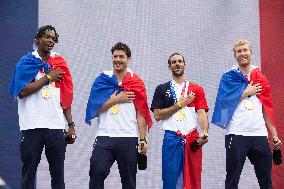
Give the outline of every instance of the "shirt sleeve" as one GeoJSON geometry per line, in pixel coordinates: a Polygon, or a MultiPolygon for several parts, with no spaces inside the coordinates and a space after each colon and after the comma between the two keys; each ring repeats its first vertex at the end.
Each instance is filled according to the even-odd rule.
{"type": "Polygon", "coordinates": [[[153,113],[154,109],[160,109],[164,108],[163,95],[163,93],[161,85],[159,85],[155,90],[154,96],[153,97],[151,107],[150,109],[153,113]]]}
{"type": "Polygon", "coordinates": [[[205,109],[206,112],[208,112],[209,108],[208,109],[207,101],[205,95],[205,93],[202,87],[198,87],[197,93],[196,96],[196,105],[195,107],[197,112],[200,109],[205,109]]]}

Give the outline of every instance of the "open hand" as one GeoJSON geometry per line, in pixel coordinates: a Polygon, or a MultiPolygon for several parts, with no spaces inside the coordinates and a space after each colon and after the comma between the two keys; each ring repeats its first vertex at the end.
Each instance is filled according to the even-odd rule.
{"type": "Polygon", "coordinates": [[[182,94],[179,100],[180,104],[181,102],[182,107],[186,106],[192,102],[194,101],[195,97],[195,93],[191,91],[188,95],[186,95],[182,94]]]}
{"type": "Polygon", "coordinates": [[[54,69],[50,71],[48,72],[50,73],[48,73],[51,78],[51,81],[59,82],[60,81],[63,79],[64,72],[59,72],[58,69],[54,69]]]}
{"type": "Polygon", "coordinates": [[[257,95],[261,94],[262,90],[262,85],[261,87],[260,83],[253,84],[252,80],[247,86],[245,90],[246,91],[248,95],[253,96],[253,95],[257,95]]]}

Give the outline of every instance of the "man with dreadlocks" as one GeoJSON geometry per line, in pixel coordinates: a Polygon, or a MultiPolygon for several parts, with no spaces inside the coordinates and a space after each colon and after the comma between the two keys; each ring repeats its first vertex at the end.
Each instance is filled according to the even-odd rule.
{"type": "Polygon", "coordinates": [[[52,51],[53,48],[58,41],[58,35],[55,28],[50,25],[39,27],[35,37],[35,42],[36,50],[22,57],[17,64],[10,86],[9,93],[18,99],[18,104],[19,124],[22,135],[22,139],[20,147],[22,163],[22,189],[30,189],[34,188],[36,171],[41,158],[41,154],[44,147],[46,156],[49,163],[49,167],[51,178],[51,188],[61,189],[65,188],[64,177],[64,165],[66,146],[67,143],[74,143],[76,138],[74,126],[76,126],[72,120],[71,107],[73,96],[73,87],[71,75],[66,62],[60,55],[52,51]],[[69,128],[66,135],[64,116],[68,124],[69,128]]]}

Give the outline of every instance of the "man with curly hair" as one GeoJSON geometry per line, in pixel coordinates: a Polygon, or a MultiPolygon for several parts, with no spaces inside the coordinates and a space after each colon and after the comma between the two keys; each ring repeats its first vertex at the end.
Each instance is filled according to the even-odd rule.
{"type": "Polygon", "coordinates": [[[58,41],[58,35],[55,28],[50,25],[39,27],[35,37],[35,44],[36,50],[22,57],[17,64],[10,86],[9,93],[18,100],[18,104],[19,124],[22,135],[22,139],[20,147],[22,163],[22,176],[21,189],[32,189],[35,185],[35,177],[38,165],[41,159],[41,154],[44,147],[46,156],[48,161],[51,178],[51,189],[65,189],[64,176],[64,165],[66,146],[67,143],[74,143],[76,137],[74,128],[75,124],[72,120],[71,108],[73,97],[73,85],[71,75],[66,61],[58,54],[52,51],[55,45],[58,41]],[[64,116],[69,127],[66,134],[65,123],[64,116]]]}

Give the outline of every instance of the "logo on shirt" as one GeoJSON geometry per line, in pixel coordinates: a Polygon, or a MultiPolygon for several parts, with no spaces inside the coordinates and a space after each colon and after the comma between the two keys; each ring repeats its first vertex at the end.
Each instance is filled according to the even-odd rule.
{"type": "Polygon", "coordinates": [[[169,89],[166,91],[166,97],[171,97],[171,93],[169,89]]]}

